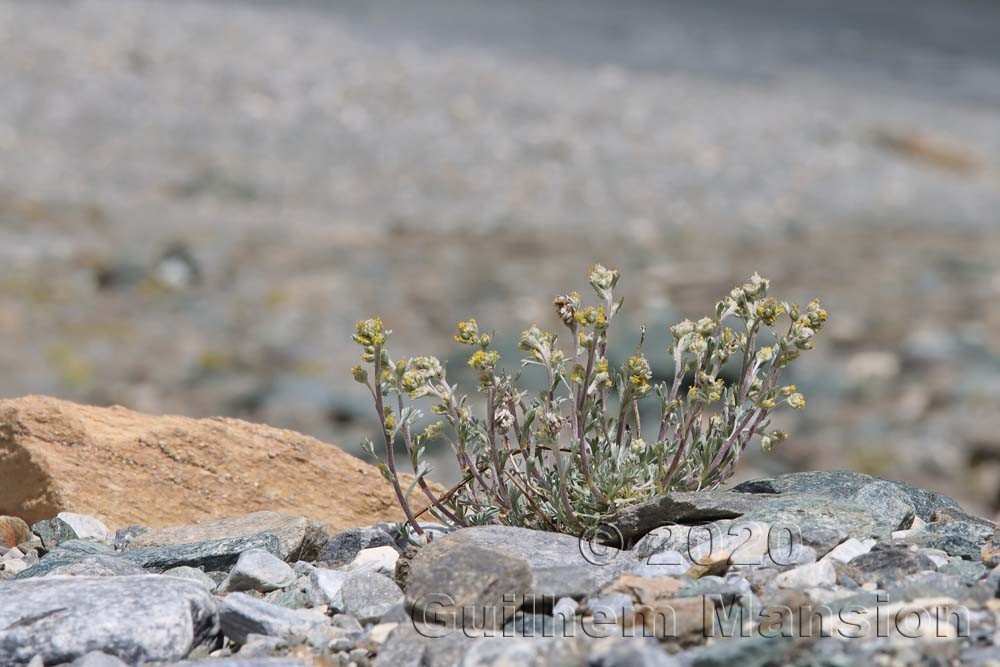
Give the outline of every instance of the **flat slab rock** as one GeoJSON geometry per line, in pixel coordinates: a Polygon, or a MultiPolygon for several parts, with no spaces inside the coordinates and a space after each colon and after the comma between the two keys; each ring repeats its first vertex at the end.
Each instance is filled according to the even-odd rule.
{"type": "Polygon", "coordinates": [[[208,651],[216,646],[220,633],[219,614],[215,598],[196,583],[169,577],[145,575],[120,577],[59,577],[0,582],[0,665],[11,666],[25,665],[37,655],[46,665],[69,663],[97,649],[129,664],[176,661],[186,658],[197,649],[208,651]]]}
{"type": "Polygon", "coordinates": [[[286,561],[315,560],[329,539],[328,529],[325,523],[304,517],[269,511],[261,511],[244,515],[196,524],[176,526],[148,531],[132,538],[125,548],[126,552],[156,547],[175,546],[194,543],[245,538],[268,532],[278,537],[279,547],[278,556],[286,561]]]}
{"type": "Polygon", "coordinates": [[[629,543],[659,527],[671,524],[693,524],[728,519],[737,519],[775,524],[807,526],[813,530],[824,528],[843,531],[858,539],[887,537],[917,516],[926,521],[940,513],[959,519],[967,517],[971,520],[986,521],[965,514],[953,499],[933,492],[867,475],[845,471],[794,473],[774,478],[745,482],[727,491],[676,492],[620,511],[607,522],[629,543]]]}

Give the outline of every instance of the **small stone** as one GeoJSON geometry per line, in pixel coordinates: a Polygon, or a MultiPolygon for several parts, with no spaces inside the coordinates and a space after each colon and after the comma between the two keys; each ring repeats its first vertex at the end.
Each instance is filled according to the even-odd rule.
{"type": "Polygon", "coordinates": [[[19,559],[11,559],[0,562],[0,570],[10,576],[14,576],[26,570],[30,567],[26,561],[19,559]]]}
{"type": "Polygon", "coordinates": [[[317,556],[316,560],[331,566],[344,565],[350,563],[360,551],[378,547],[391,547],[395,549],[396,543],[395,538],[380,526],[367,526],[347,530],[336,533],[330,539],[317,556]]]}
{"type": "Polygon", "coordinates": [[[837,574],[831,560],[824,560],[800,566],[778,574],[775,578],[776,585],[781,588],[790,588],[797,589],[832,586],[836,584],[837,574]]]}
{"type": "Polygon", "coordinates": [[[324,607],[327,605],[312,605],[308,594],[309,582],[309,576],[299,576],[291,584],[280,589],[275,590],[264,595],[263,599],[273,604],[291,609],[300,609],[312,607],[324,607]]]}
{"type": "Polygon", "coordinates": [[[342,611],[355,617],[362,624],[379,622],[383,616],[394,607],[403,603],[405,596],[392,579],[376,572],[369,571],[349,572],[342,593],[343,606],[342,611]]]}
{"type": "Polygon", "coordinates": [[[363,629],[357,619],[347,614],[337,613],[332,616],[332,625],[341,631],[347,636],[352,638],[359,639],[363,634],[363,629]]]}
{"type": "Polygon", "coordinates": [[[217,583],[207,574],[202,570],[197,568],[186,566],[175,567],[162,572],[163,575],[193,581],[201,586],[210,592],[214,592],[217,588],[217,583]]]}
{"type": "Polygon", "coordinates": [[[713,552],[701,558],[694,563],[685,574],[685,576],[696,579],[705,576],[719,576],[725,574],[730,565],[732,554],[729,550],[722,549],[713,552]]]}
{"type": "Polygon", "coordinates": [[[924,571],[933,571],[935,567],[933,562],[923,554],[908,549],[894,548],[877,549],[853,558],[848,564],[853,572],[857,572],[859,576],[854,578],[859,581],[874,581],[881,587],[906,575],[924,571]]]}
{"type": "Polygon", "coordinates": [[[228,594],[222,601],[220,608],[220,618],[223,634],[236,644],[243,644],[251,633],[285,639],[296,638],[312,639],[322,634],[326,624],[324,618],[301,611],[294,611],[268,603],[241,592],[228,594]]]}
{"type": "Polygon", "coordinates": [[[239,649],[239,659],[243,659],[258,656],[271,656],[279,652],[288,648],[286,640],[282,638],[256,634],[251,633],[247,635],[245,642],[239,649]]]}
{"type": "Polygon", "coordinates": [[[78,539],[106,543],[110,542],[111,534],[106,525],[96,517],[69,512],[61,512],[57,514],[57,518],[68,524],[76,535],[78,539]]]}
{"type": "Polygon", "coordinates": [[[667,653],[653,639],[633,638],[611,638],[596,643],[592,650],[588,664],[598,664],[602,667],[678,667],[678,661],[667,653]]]}
{"type": "MultiPolygon", "coordinates": [[[[95,571],[104,570],[106,574],[113,574],[118,568],[120,559],[111,547],[102,543],[77,540],[67,540],[51,550],[35,564],[18,575],[18,579],[27,579],[46,575],[53,571],[88,559],[91,566],[95,567],[95,571]]],[[[126,564],[121,567],[134,570],[134,564],[126,564]]],[[[126,574],[125,569],[121,569],[121,574],[126,574]]]]}
{"type": "Polygon", "coordinates": [[[32,531],[21,518],[10,516],[0,516],[0,547],[5,548],[15,548],[18,544],[28,541],[32,535],[32,531]]]}
{"type": "Polygon", "coordinates": [[[367,634],[367,639],[375,644],[380,645],[386,641],[389,635],[399,624],[394,622],[389,623],[380,623],[375,625],[370,628],[367,634]]]}
{"type": "Polygon", "coordinates": [[[93,651],[78,658],[71,663],[69,667],[127,667],[127,664],[118,658],[99,651],[93,651]]]}
{"type": "Polygon", "coordinates": [[[945,551],[939,549],[923,548],[918,551],[932,561],[935,567],[938,568],[950,562],[951,558],[945,551]]]}
{"type": "Polygon", "coordinates": [[[858,556],[869,552],[876,542],[874,539],[859,540],[855,538],[849,538],[826,554],[822,559],[846,563],[858,556]]]}
{"type": "Polygon", "coordinates": [[[396,564],[399,558],[399,553],[393,546],[382,546],[360,550],[350,564],[350,569],[372,569],[386,576],[390,577],[394,576],[396,564]]]}
{"type": "Polygon", "coordinates": [[[984,580],[989,585],[993,587],[996,592],[996,596],[1000,598],[1000,565],[997,565],[988,573],[984,580]]]}
{"type": "Polygon", "coordinates": [[[645,577],[668,577],[684,575],[691,567],[691,563],[681,553],[671,550],[665,550],[640,559],[636,563],[625,568],[623,573],[632,574],[645,577]]]}
{"type": "Polygon", "coordinates": [[[77,540],[79,537],[68,523],[57,517],[37,522],[31,526],[31,531],[40,538],[45,549],[50,550],[63,543],[72,540],[77,540]]]}
{"type": "Polygon", "coordinates": [[[541,653],[545,647],[546,643],[518,636],[512,637],[506,635],[502,637],[487,637],[474,642],[463,657],[459,667],[502,667],[520,665],[537,665],[542,663],[541,653]]]}
{"type": "Polygon", "coordinates": [[[306,590],[310,603],[314,606],[326,605],[333,609],[342,610],[344,605],[342,594],[344,584],[347,579],[346,571],[316,568],[309,574],[308,583],[306,590]]]}
{"type": "Polygon", "coordinates": [[[942,574],[952,575],[957,577],[964,582],[969,583],[975,582],[985,577],[989,571],[987,567],[980,562],[968,561],[958,558],[956,558],[938,567],[938,572],[942,574]]]}
{"type": "Polygon", "coordinates": [[[357,646],[356,642],[351,639],[344,637],[343,637],[332,640],[328,645],[328,649],[332,652],[347,652],[352,650],[357,646]]]}
{"type": "Polygon", "coordinates": [[[295,573],[289,565],[269,552],[259,549],[251,549],[240,554],[238,561],[231,571],[227,580],[223,585],[222,589],[226,591],[239,591],[256,590],[260,592],[268,592],[282,588],[291,584],[295,579],[295,573]]]}
{"type": "Polygon", "coordinates": [[[116,530],[114,538],[114,548],[118,551],[125,551],[133,539],[151,530],[150,528],[138,525],[135,525],[122,528],[116,530]]]}
{"type": "Polygon", "coordinates": [[[909,525],[914,518],[916,510],[914,505],[900,484],[879,480],[862,486],[850,499],[881,517],[888,523],[898,529],[904,525],[909,525]]]}

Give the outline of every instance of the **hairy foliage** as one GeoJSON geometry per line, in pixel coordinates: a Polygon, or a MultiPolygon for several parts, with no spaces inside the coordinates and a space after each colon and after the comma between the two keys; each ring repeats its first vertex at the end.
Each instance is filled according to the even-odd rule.
{"type": "MultiPolygon", "coordinates": [[[[458,324],[455,342],[474,348],[467,362],[478,374],[478,393],[484,408],[473,411],[469,398],[448,382],[444,366],[433,356],[393,359],[386,348],[390,333],[378,317],[358,322],[353,339],[362,347],[361,364],[352,370],[355,379],[369,388],[383,432],[384,455],[378,467],[391,485],[414,533],[423,535],[409,499],[419,488],[428,510],[441,521],[456,526],[495,523],[578,534],[593,530],[614,511],[671,491],[713,488],[728,479],[746,446],[757,436],[766,452],[789,436],[782,431],[768,431],[770,414],[782,405],[803,409],[807,401],[794,385],[780,385],[781,371],[809,348],[828,316],[816,299],[803,308],[768,296],[769,281],[756,274],[717,303],[714,316],[670,326],[673,340],[667,351],[674,366],[671,380],[656,383],[643,350],[645,333],[634,353],[622,365],[610,366],[607,354],[609,330],[622,305],[613,297],[620,273],[597,264],[588,275],[598,300],[588,306],[577,291],[555,298],[554,307],[573,344],[564,350],[553,333],[531,326],[520,335],[521,367],[540,367],[546,382],[540,392],[521,389],[520,368],[513,374],[501,366],[490,336],[472,319],[458,324]],[[440,498],[424,480],[430,469],[425,459],[427,442],[442,437],[448,441],[466,477],[440,498]],[[395,451],[400,442],[415,478],[406,490],[402,487],[395,451]],[[639,401],[658,401],[660,419],[651,428],[640,421],[639,401]],[[416,434],[413,426],[423,414],[413,405],[423,400],[440,419],[416,434]],[[720,375],[724,366],[736,370],[729,385],[720,375]]],[[[368,441],[364,448],[375,457],[374,444],[368,441]]]]}

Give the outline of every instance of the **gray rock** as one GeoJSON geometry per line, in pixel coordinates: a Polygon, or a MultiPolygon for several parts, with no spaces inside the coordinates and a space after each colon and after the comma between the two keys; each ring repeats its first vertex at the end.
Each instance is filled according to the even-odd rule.
{"type": "Polygon", "coordinates": [[[392,632],[382,646],[374,663],[374,667],[454,667],[459,664],[464,654],[477,640],[466,637],[462,632],[417,622],[402,623],[392,632]]]}
{"type": "Polygon", "coordinates": [[[239,649],[239,656],[247,658],[257,656],[270,656],[277,655],[288,649],[288,642],[284,639],[277,637],[271,637],[263,635],[249,634],[245,642],[239,649]]]}
{"type": "Polygon", "coordinates": [[[396,548],[396,539],[380,526],[366,526],[341,531],[333,535],[317,556],[315,560],[332,566],[343,565],[351,562],[361,550],[385,546],[396,548]]]}
{"type": "Polygon", "coordinates": [[[374,547],[359,551],[348,567],[351,569],[367,569],[376,571],[389,577],[393,577],[395,572],[396,565],[399,559],[399,553],[394,547],[388,546],[374,547]]]}
{"type": "Polygon", "coordinates": [[[222,588],[226,591],[239,591],[256,590],[264,593],[280,589],[289,585],[295,580],[295,573],[289,565],[268,551],[257,549],[251,549],[241,553],[236,564],[230,572],[229,576],[222,588]]]}
{"type": "Polygon", "coordinates": [[[735,664],[744,667],[769,667],[773,665],[790,664],[783,658],[794,650],[796,643],[793,638],[752,636],[748,638],[736,638],[729,640],[716,642],[708,646],[692,650],[686,654],[686,663],[692,667],[730,667],[735,664]]]}
{"type": "Polygon", "coordinates": [[[106,543],[111,542],[111,533],[105,524],[94,516],[80,514],[69,512],[59,512],[56,518],[69,526],[78,539],[106,543]]]}
{"type": "Polygon", "coordinates": [[[364,630],[358,620],[352,616],[340,613],[335,613],[332,618],[332,625],[339,630],[346,636],[353,639],[359,639],[364,635],[364,630]]]}
{"type": "Polygon", "coordinates": [[[66,540],[52,549],[34,565],[17,575],[16,579],[27,579],[46,575],[56,569],[75,564],[90,558],[96,558],[103,562],[107,561],[109,569],[115,567],[109,563],[116,559],[117,555],[112,548],[102,543],[74,540],[66,540]]]}
{"type": "Polygon", "coordinates": [[[925,532],[905,538],[902,543],[918,546],[927,549],[936,549],[944,552],[949,556],[958,557],[969,560],[979,560],[981,552],[979,545],[964,538],[954,535],[944,535],[936,533],[929,533],[925,532]]]}
{"type": "Polygon", "coordinates": [[[587,664],[596,667],[679,667],[679,662],[671,656],[652,639],[636,638],[632,639],[616,638],[609,638],[608,640],[593,642],[587,664]]]}
{"type": "Polygon", "coordinates": [[[312,667],[312,663],[297,658],[283,657],[250,657],[237,656],[218,659],[214,658],[183,662],[174,664],[170,667],[312,667]]]}
{"type": "Polygon", "coordinates": [[[884,587],[906,575],[924,571],[931,571],[935,569],[933,562],[924,555],[912,550],[901,548],[876,549],[851,559],[848,564],[851,572],[857,572],[858,576],[852,576],[855,580],[863,583],[871,581],[876,582],[880,587],[884,587]]]}
{"type": "Polygon", "coordinates": [[[932,491],[911,486],[900,482],[885,480],[874,476],[843,470],[790,473],[773,478],[749,481],[737,485],[733,490],[737,492],[756,494],[778,494],[801,493],[836,499],[849,499],[856,495],[864,486],[876,482],[885,482],[897,486],[914,507],[915,514],[925,521],[931,521],[934,512],[947,511],[965,515],[956,501],[949,497],[932,491]]]}
{"type": "Polygon", "coordinates": [[[292,584],[281,589],[273,591],[264,595],[263,599],[273,604],[291,609],[300,609],[312,606],[308,592],[309,588],[309,576],[298,576],[292,584]]]}
{"type": "Polygon", "coordinates": [[[895,524],[892,530],[899,530],[905,525],[909,525],[916,513],[916,509],[905,489],[905,485],[880,480],[867,483],[849,498],[878,514],[883,516],[890,525],[895,524]]]}
{"type": "Polygon", "coordinates": [[[503,629],[502,636],[507,637],[525,638],[540,637],[555,637],[559,628],[564,627],[562,620],[548,614],[543,614],[519,612],[507,622],[503,629]]]}
{"type": "Polygon", "coordinates": [[[162,571],[182,566],[198,567],[206,571],[228,570],[234,566],[242,553],[254,549],[263,550],[280,557],[281,547],[278,538],[270,532],[243,537],[236,537],[192,543],[139,549],[128,549],[121,557],[154,571],[162,571]]]}
{"type": "Polygon", "coordinates": [[[422,613],[432,608],[443,613],[442,603],[454,604],[456,608],[470,607],[493,616],[499,626],[507,622],[525,595],[582,598],[597,591],[637,561],[630,555],[608,547],[594,564],[583,557],[580,541],[573,536],[499,526],[482,526],[459,530],[432,542],[417,553],[412,562],[407,587],[407,603],[410,608],[422,613]]]}
{"type": "Polygon", "coordinates": [[[347,572],[340,570],[333,570],[322,568],[316,568],[310,572],[306,590],[310,603],[314,606],[326,605],[333,609],[342,610],[344,605],[342,594],[344,585],[348,576],[347,572]]]}
{"type": "Polygon", "coordinates": [[[953,598],[960,603],[966,602],[984,603],[992,598],[995,592],[987,583],[971,582],[962,581],[959,577],[938,572],[921,572],[901,578],[887,585],[886,589],[890,600],[894,602],[902,600],[914,600],[922,598],[945,597],[953,598]]]}
{"type": "Polygon", "coordinates": [[[985,578],[984,582],[993,587],[996,592],[996,596],[1000,598],[1000,565],[996,565],[985,578]]]}
{"type": "Polygon", "coordinates": [[[950,562],[937,568],[939,573],[955,576],[964,582],[969,583],[973,583],[981,579],[985,578],[989,571],[987,567],[979,562],[963,560],[956,558],[950,562]]]}
{"type": "Polygon", "coordinates": [[[326,626],[325,620],[317,615],[306,612],[289,610],[253,597],[244,593],[232,593],[223,598],[220,608],[220,618],[223,634],[236,644],[244,644],[249,634],[265,635],[284,639],[303,638],[312,640],[321,635],[326,626]]]}
{"type": "Polygon", "coordinates": [[[778,587],[799,589],[817,587],[827,587],[836,584],[837,574],[831,561],[823,560],[811,564],[803,565],[781,573],[775,577],[775,582],[778,587]]]}
{"type": "Polygon", "coordinates": [[[826,560],[831,560],[842,563],[846,563],[858,556],[869,552],[875,543],[875,539],[870,539],[863,541],[858,540],[855,538],[850,538],[834,548],[822,558],[826,560]]]}
{"type": "Polygon", "coordinates": [[[477,640],[465,654],[460,663],[460,667],[512,667],[516,666],[538,664],[541,657],[551,643],[552,639],[536,638],[530,639],[517,636],[512,637],[489,637],[477,640]]]}
{"type": "MultiPolygon", "coordinates": [[[[787,494],[738,492],[734,490],[728,491],[678,492],[621,510],[607,522],[628,541],[635,540],[662,526],[673,524],[698,524],[736,519],[748,522],[760,522],[774,526],[787,526],[793,529],[803,526],[830,535],[839,531],[860,539],[875,536],[887,536],[899,526],[893,517],[886,517],[853,500],[834,498],[813,494],[793,492],[787,494]]],[[[670,548],[684,552],[672,538],[670,548]]],[[[651,545],[645,544],[644,549],[648,550],[651,545]]]]}
{"type": "Polygon", "coordinates": [[[275,555],[288,562],[299,560],[310,561],[315,560],[329,539],[327,527],[323,523],[303,517],[268,511],[262,511],[237,517],[190,525],[151,530],[136,536],[125,546],[126,551],[140,550],[155,547],[172,547],[196,543],[227,541],[241,538],[248,539],[259,534],[272,534],[278,538],[279,548],[275,555]]]}
{"type": "Polygon", "coordinates": [[[210,592],[215,592],[218,584],[210,576],[200,569],[188,566],[180,566],[163,571],[162,575],[193,581],[201,586],[210,592]]]}
{"type": "Polygon", "coordinates": [[[404,601],[403,593],[393,580],[379,573],[370,571],[350,572],[341,593],[343,605],[339,610],[354,617],[362,624],[377,623],[385,614],[404,601]]]}
{"type": "Polygon", "coordinates": [[[980,547],[988,542],[994,534],[995,528],[992,524],[979,521],[958,520],[945,522],[937,521],[928,523],[926,527],[927,532],[962,538],[980,547]]]}
{"type": "Polygon", "coordinates": [[[77,561],[56,566],[50,569],[44,576],[83,576],[106,577],[138,575],[149,574],[142,567],[116,556],[102,555],[84,556],[77,561]]]}
{"type": "Polygon", "coordinates": [[[76,540],[80,538],[68,523],[57,517],[50,519],[39,521],[32,525],[31,531],[41,539],[43,546],[46,550],[51,550],[62,543],[71,540],[76,540]]]}
{"type": "Polygon", "coordinates": [[[114,656],[109,655],[100,651],[93,651],[78,658],[71,663],[70,667],[127,667],[127,663],[114,656]]]}
{"type": "Polygon", "coordinates": [[[209,650],[216,645],[220,630],[218,609],[214,598],[196,584],[172,578],[146,575],[102,578],[40,578],[0,583],[0,665],[24,664],[37,654],[47,665],[74,661],[97,648],[130,664],[183,659],[196,650],[209,650]]]}
{"type": "Polygon", "coordinates": [[[138,536],[151,530],[150,528],[144,526],[135,525],[122,528],[116,530],[113,543],[115,550],[120,551],[124,551],[132,541],[138,536]]]}
{"type": "Polygon", "coordinates": [[[464,618],[463,610],[470,610],[491,628],[501,628],[513,615],[516,608],[514,595],[530,592],[534,582],[532,570],[524,559],[484,546],[468,543],[458,536],[475,529],[465,529],[424,546],[412,562],[406,590],[406,605],[412,616],[420,622],[429,621],[461,626],[480,620],[464,618]]]}

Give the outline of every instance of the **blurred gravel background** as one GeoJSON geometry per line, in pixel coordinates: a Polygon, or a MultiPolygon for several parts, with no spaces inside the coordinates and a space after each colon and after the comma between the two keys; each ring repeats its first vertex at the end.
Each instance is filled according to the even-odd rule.
{"type": "MultiPolygon", "coordinates": [[[[794,378],[810,399],[809,410],[784,417],[794,436],[774,457],[753,457],[742,476],[790,469],[847,467],[949,492],[975,510],[1000,515],[1000,4],[988,1],[630,1],[302,1],[0,0],[0,395],[35,393],[157,412],[234,415],[300,430],[349,448],[373,429],[365,394],[348,376],[357,354],[349,336],[357,318],[380,312],[395,331],[396,353],[439,353],[457,375],[467,352],[448,342],[455,320],[472,316],[504,338],[535,322],[556,328],[550,297],[585,284],[585,270],[597,260],[621,268],[627,315],[636,329],[645,321],[658,345],[675,319],[707,315],[718,296],[756,270],[772,279],[773,292],[796,300],[822,296],[832,322],[794,378]]],[[[626,355],[636,339],[624,337],[615,354],[626,355]]]]}

